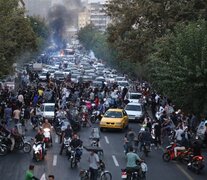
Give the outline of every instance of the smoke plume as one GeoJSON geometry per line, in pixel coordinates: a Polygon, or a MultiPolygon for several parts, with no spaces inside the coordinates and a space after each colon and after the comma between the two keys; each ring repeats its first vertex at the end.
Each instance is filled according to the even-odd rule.
{"type": "Polygon", "coordinates": [[[63,0],[64,5],[60,4],[57,4],[55,5],[49,10],[48,15],[48,19],[50,27],[52,30],[53,36],[53,40],[58,47],[61,48],[64,46],[64,37],[66,33],[65,33],[68,28],[73,27],[77,28],[78,22],[78,14],[82,9],[83,7],[80,0],[63,0]]]}

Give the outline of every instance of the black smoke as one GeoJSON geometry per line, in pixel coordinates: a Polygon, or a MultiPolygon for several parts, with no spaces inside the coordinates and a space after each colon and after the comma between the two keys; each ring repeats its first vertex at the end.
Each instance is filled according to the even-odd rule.
{"type": "Polygon", "coordinates": [[[82,9],[83,8],[80,0],[63,0],[64,4],[65,5],[55,5],[49,10],[48,15],[49,24],[52,31],[52,36],[53,40],[58,47],[58,48],[62,49],[65,45],[65,37],[64,37],[66,29],[73,26],[73,27],[77,28],[78,22],[78,14],[82,9]]]}

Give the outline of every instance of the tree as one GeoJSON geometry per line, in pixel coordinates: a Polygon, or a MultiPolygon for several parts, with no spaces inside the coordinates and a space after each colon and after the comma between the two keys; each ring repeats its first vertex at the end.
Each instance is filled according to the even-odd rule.
{"type": "Polygon", "coordinates": [[[186,23],[184,22],[194,21],[200,18],[207,18],[207,2],[204,0],[199,1],[195,0],[111,0],[106,6],[106,10],[107,14],[111,17],[112,23],[108,29],[109,36],[108,40],[118,52],[118,56],[120,60],[125,60],[135,62],[140,61],[138,62],[144,63],[148,55],[151,51],[151,47],[156,39],[161,37],[170,31],[173,31],[177,23],[181,22],[186,23]]]}
{"type": "Polygon", "coordinates": [[[11,67],[13,63],[17,61],[21,61],[21,56],[22,58],[24,53],[25,53],[29,54],[37,51],[39,47],[38,44],[38,38],[33,29],[31,26],[30,21],[29,22],[27,18],[25,18],[25,11],[24,9],[19,7],[18,2],[19,4],[19,0],[0,0],[0,55],[0,67],[1,65],[0,77],[9,73],[12,71],[11,67]]]}
{"type": "Polygon", "coordinates": [[[158,40],[154,48],[154,51],[149,58],[150,62],[148,67],[151,78],[151,81],[155,84],[153,85],[173,99],[173,101],[179,106],[185,109],[187,112],[192,111],[196,111],[196,113],[201,113],[207,111],[207,82],[207,21],[190,22],[187,26],[183,24],[178,25],[175,29],[175,33],[172,33],[163,37],[158,40]]]}

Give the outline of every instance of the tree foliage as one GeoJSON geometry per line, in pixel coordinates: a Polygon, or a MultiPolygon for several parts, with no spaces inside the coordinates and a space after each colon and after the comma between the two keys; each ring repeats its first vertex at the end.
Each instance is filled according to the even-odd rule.
{"type": "Polygon", "coordinates": [[[151,49],[151,47],[156,38],[162,37],[164,35],[168,32],[173,30],[175,26],[179,22],[183,22],[183,23],[201,18],[207,18],[206,16],[207,2],[204,0],[196,1],[198,0],[111,0],[106,7],[107,14],[112,18],[112,24],[108,27],[109,36],[108,41],[119,51],[119,58],[122,60],[129,60],[134,62],[138,61],[140,62],[144,62],[151,49]]]}
{"type": "Polygon", "coordinates": [[[205,112],[207,109],[207,82],[207,22],[203,21],[198,21],[185,26],[183,24],[179,25],[175,28],[175,33],[172,33],[163,37],[158,40],[155,46],[154,52],[150,57],[149,67],[149,71],[151,75],[151,79],[154,83],[155,86],[168,95],[180,106],[186,109],[186,111],[190,111],[194,110],[198,113],[205,112]]]}
{"type": "Polygon", "coordinates": [[[100,32],[92,25],[90,24],[83,28],[78,32],[78,36],[79,40],[81,43],[86,49],[87,50],[93,50],[96,55],[96,57],[102,59],[106,61],[110,64],[111,64],[115,63],[113,61],[116,55],[116,52],[111,48],[107,42],[107,34],[100,32]]]}
{"type": "Polygon", "coordinates": [[[33,29],[30,23],[26,17],[25,19],[25,13],[24,9],[19,7],[19,0],[0,0],[0,64],[1,68],[0,75],[1,76],[5,75],[11,72],[11,68],[12,64],[16,62],[23,53],[28,52],[32,53],[38,50],[38,43],[37,36],[33,30],[33,29]]]}

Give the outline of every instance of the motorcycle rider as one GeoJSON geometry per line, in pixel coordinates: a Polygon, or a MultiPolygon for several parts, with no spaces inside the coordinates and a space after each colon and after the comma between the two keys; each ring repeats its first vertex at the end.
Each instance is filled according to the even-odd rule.
{"type": "Polygon", "coordinates": [[[42,154],[44,154],[46,152],[45,149],[44,136],[43,131],[40,127],[40,129],[38,129],[38,132],[35,137],[35,141],[37,144],[41,144],[42,148],[42,154]]]}
{"type": "Polygon", "coordinates": [[[180,142],[179,143],[180,146],[175,147],[174,150],[175,158],[177,158],[177,152],[180,150],[185,150],[189,145],[189,143],[185,136],[184,132],[181,136],[182,138],[180,142]]]}
{"type": "Polygon", "coordinates": [[[141,128],[141,129],[138,135],[138,139],[140,143],[140,151],[142,151],[142,148],[144,145],[145,144],[150,147],[151,143],[152,137],[147,127],[143,128],[145,127],[141,128]]]}
{"type": "Polygon", "coordinates": [[[11,142],[12,143],[10,149],[10,151],[13,151],[15,144],[15,140],[13,136],[12,135],[11,131],[8,129],[7,130],[6,123],[5,121],[2,121],[0,125],[0,135],[2,135],[4,137],[8,138],[11,142]]]}
{"type": "Polygon", "coordinates": [[[133,171],[137,172],[135,171],[139,172],[140,168],[140,167],[137,162],[141,162],[143,161],[137,154],[133,152],[133,148],[131,145],[129,148],[129,151],[126,156],[127,156],[127,163],[126,168],[127,172],[135,172],[133,171]]]}
{"type": "Polygon", "coordinates": [[[62,132],[61,137],[61,141],[62,145],[61,146],[60,153],[58,154],[62,155],[62,152],[64,148],[64,138],[69,139],[67,138],[72,138],[73,132],[73,131],[70,125],[68,125],[66,129],[64,129],[66,130],[62,132]]]}
{"type": "Polygon", "coordinates": [[[136,133],[132,130],[134,129],[129,128],[129,131],[125,134],[124,141],[124,149],[126,154],[128,151],[128,149],[131,145],[133,148],[134,142],[134,140],[136,136],[136,133]]]}
{"type": "Polygon", "coordinates": [[[51,146],[52,144],[52,135],[51,134],[52,126],[49,122],[48,119],[45,119],[45,121],[42,125],[43,130],[46,128],[50,129],[50,136],[51,146]]]}
{"type": "MultiPolygon", "coordinates": [[[[77,134],[73,134],[73,135],[72,139],[70,143],[70,146],[73,150],[74,148],[76,152],[76,156],[80,159],[81,159],[82,152],[83,151],[78,148],[82,147],[83,142],[81,141],[77,134]]],[[[70,155],[69,156],[70,158],[70,155]]]]}

